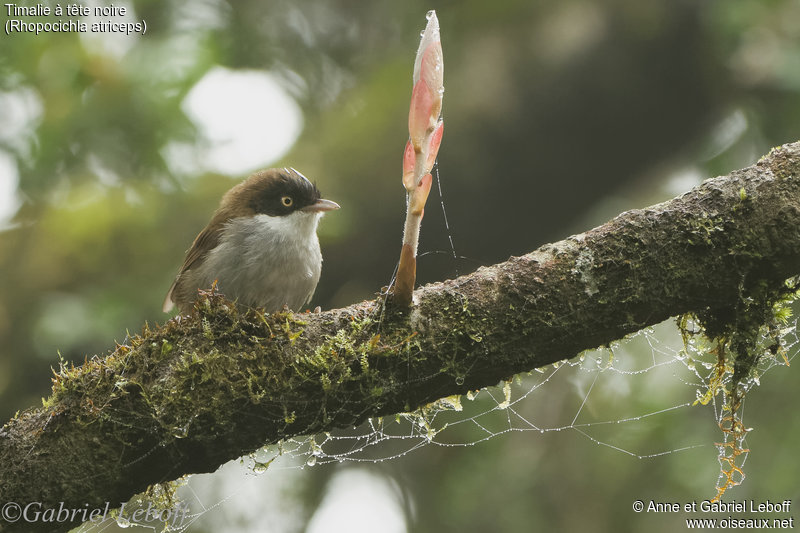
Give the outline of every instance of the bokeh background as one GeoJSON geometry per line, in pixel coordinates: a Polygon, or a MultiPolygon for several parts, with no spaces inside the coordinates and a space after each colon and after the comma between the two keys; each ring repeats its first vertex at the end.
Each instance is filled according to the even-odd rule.
{"type": "MultiPolygon", "coordinates": [[[[289,0],[143,0],[124,3],[129,13],[116,21],[147,21],[146,35],[52,33],[2,35],[0,48],[0,418],[37,404],[49,391],[51,366],[105,352],[146,323],[162,323],[161,303],[188,245],[207,221],[223,192],[257,168],[291,165],[308,176],[343,209],[325,217],[319,230],[326,262],[313,305],[336,308],[368,298],[390,281],[399,251],[405,203],[400,178],[414,55],[427,10],[438,10],[445,60],[445,134],[437,165],[446,220],[435,184],[423,226],[418,271],[422,283],[462,274],[587,229],[627,209],[642,207],[678,195],[705,179],[751,164],[773,146],[800,139],[800,3],[796,0],[625,0],[372,2],[289,0]]],[[[392,461],[305,469],[259,478],[264,491],[278,491],[291,516],[258,523],[258,510],[273,507],[278,499],[265,496],[248,504],[251,512],[237,515],[228,477],[219,476],[206,502],[222,509],[191,531],[332,531],[381,504],[393,509],[377,519],[373,530],[411,531],[630,530],[668,531],[680,526],[673,517],[637,515],[629,510],[634,499],[684,502],[712,496],[717,471],[713,414],[698,408],[624,436],[627,445],[645,454],[680,448],[683,435],[701,435],[708,448],[641,460],[571,433],[502,435],[475,446],[452,448],[430,446],[392,461]],[[362,506],[343,516],[317,513],[327,495],[349,490],[362,506]]],[[[795,368],[773,371],[749,399],[747,415],[753,427],[747,479],[730,497],[780,500],[798,497],[800,421],[790,413],[797,404],[798,376],[795,368]]],[[[611,419],[624,416],[612,408],[622,402],[635,413],[658,410],[650,387],[632,388],[625,394],[592,396],[592,406],[611,419]]],[[[554,420],[575,409],[562,398],[586,395],[567,380],[536,401],[552,405],[554,420]]],[[[694,389],[666,382],[657,386],[675,393],[666,404],[693,400],[694,389]]]]}

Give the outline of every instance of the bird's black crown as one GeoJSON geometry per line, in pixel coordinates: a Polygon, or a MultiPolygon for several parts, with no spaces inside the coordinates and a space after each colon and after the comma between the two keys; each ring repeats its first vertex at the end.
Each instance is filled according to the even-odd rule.
{"type": "Polygon", "coordinates": [[[272,216],[285,216],[295,211],[314,204],[320,199],[321,195],[317,187],[301,174],[293,169],[279,169],[263,176],[264,183],[262,191],[253,198],[251,206],[256,213],[265,214],[272,216]]]}

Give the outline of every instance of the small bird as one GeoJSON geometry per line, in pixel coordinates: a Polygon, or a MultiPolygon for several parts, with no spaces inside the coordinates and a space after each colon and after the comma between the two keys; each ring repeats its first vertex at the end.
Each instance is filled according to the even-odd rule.
{"type": "Polygon", "coordinates": [[[246,307],[260,307],[269,312],[279,311],[285,306],[297,311],[310,301],[320,277],[322,258],[316,230],[321,217],[325,212],[341,208],[336,202],[321,198],[318,188],[294,168],[263,170],[255,173],[226,193],[208,225],[196,238],[187,253],[183,264],[164,301],[163,312],[170,312],[176,304],[181,313],[189,313],[198,294],[198,289],[209,289],[216,282],[219,291],[228,298],[246,307]]]}

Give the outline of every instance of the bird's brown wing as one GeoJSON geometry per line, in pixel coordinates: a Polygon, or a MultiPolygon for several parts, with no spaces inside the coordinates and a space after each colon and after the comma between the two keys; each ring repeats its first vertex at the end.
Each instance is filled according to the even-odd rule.
{"type": "Polygon", "coordinates": [[[162,309],[165,313],[171,311],[174,306],[173,297],[173,293],[183,274],[204,257],[204,256],[218,245],[223,228],[223,226],[218,224],[214,226],[213,221],[196,237],[187,253],[183,264],[178,274],[172,284],[166,296],[162,309]],[[210,229],[213,227],[217,229],[210,229]]]}

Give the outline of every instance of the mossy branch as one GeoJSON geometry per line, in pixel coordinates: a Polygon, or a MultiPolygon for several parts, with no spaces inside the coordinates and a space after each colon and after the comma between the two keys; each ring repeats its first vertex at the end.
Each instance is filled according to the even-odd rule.
{"type": "MultiPolygon", "coordinates": [[[[77,509],[119,504],[152,485],[191,473],[215,471],[222,463],[284,438],[357,425],[369,417],[408,411],[445,396],[465,393],[604,344],[672,316],[690,312],[734,325],[742,296],[751,288],[776,287],[800,272],[800,142],[779,147],[753,166],[706,182],[676,199],[644,209],[625,212],[602,226],[472,274],[418,289],[412,309],[385,308],[380,299],[318,314],[241,314],[218,295],[202,297],[191,316],[151,329],[104,357],[95,357],[79,367],[61,370],[54,379],[53,394],[42,406],[20,413],[0,430],[0,502],[34,502],[77,509]]],[[[0,523],[0,531],[70,528],[64,524],[0,523]]]]}

